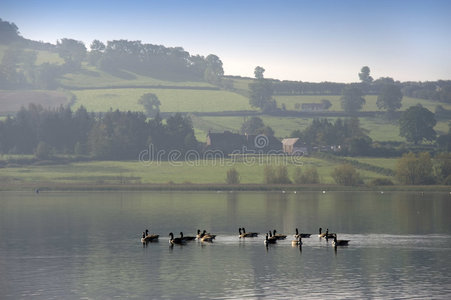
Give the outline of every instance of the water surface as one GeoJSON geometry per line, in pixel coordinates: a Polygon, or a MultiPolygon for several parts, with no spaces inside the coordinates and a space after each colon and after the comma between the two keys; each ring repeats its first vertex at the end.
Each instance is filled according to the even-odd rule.
{"type": "Polygon", "coordinates": [[[22,192],[2,192],[0,196],[0,299],[69,299],[156,298],[178,299],[197,298],[217,299],[268,298],[430,298],[447,299],[451,297],[451,205],[449,193],[337,192],[319,193],[231,192],[42,192],[38,195],[22,192]],[[183,246],[169,247],[168,232],[194,235],[197,229],[204,229],[219,235],[213,244],[205,244],[195,241],[183,246]],[[254,239],[238,239],[238,227],[244,227],[248,230],[263,233],[273,229],[289,235],[287,239],[269,247],[263,246],[264,235],[254,239]],[[350,246],[335,249],[330,242],[317,237],[318,227],[328,228],[342,239],[351,239],[350,246]],[[292,234],[297,226],[303,232],[314,233],[310,239],[304,239],[302,247],[291,247],[292,234]],[[160,235],[160,241],[143,246],[140,242],[141,232],[147,228],[160,235]]]}

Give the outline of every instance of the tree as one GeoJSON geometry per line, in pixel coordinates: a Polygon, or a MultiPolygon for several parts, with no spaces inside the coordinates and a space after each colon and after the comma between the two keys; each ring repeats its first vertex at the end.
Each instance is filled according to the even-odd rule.
{"type": "Polygon", "coordinates": [[[252,135],[257,134],[264,134],[268,136],[273,136],[274,132],[272,128],[268,126],[265,126],[265,125],[262,119],[258,117],[253,117],[243,123],[241,127],[241,132],[244,134],[248,134],[252,135]]]}
{"type": "Polygon", "coordinates": [[[297,167],[294,172],[294,174],[293,178],[295,183],[298,184],[315,184],[319,183],[319,176],[316,168],[315,167],[311,167],[307,168],[303,173],[301,167],[297,167]]]}
{"type": "Polygon", "coordinates": [[[206,57],[206,68],[205,70],[204,77],[206,81],[215,84],[220,84],[221,80],[224,75],[223,64],[221,60],[220,60],[218,56],[211,54],[206,57]]]}
{"type": "Polygon", "coordinates": [[[4,21],[0,18],[0,44],[8,44],[12,42],[16,41],[20,39],[18,27],[13,23],[8,22],[4,21]]]}
{"type": "Polygon", "coordinates": [[[36,149],[35,154],[36,158],[40,159],[41,160],[46,160],[51,158],[52,154],[52,150],[50,146],[44,142],[40,141],[36,149]]]}
{"type": "Polygon", "coordinates": [[[373,79],[370,75],[370,68],[367,66],[365,66],[361,68],[361,72],[358,74],[360,79],[362,83],[370,83],[374,80],[373,79]]]}
{"type": "Polygon", "coordinates": [[[138,101],[139,104],[143,105],[144,108],[148,117],[155,117],[158,112],[159,114],[159,107],[161,103],[156,95],[152,93],[146,93],[142,95],[138,101]]]}
{"type": "Polygon", "coordinates": [[[279,167],[266,166],[264,169],[264,183],[269,184],[290,184],[291,182],[288,175],[288,171],[286,166],[277,166],[279,167]]]}
{"type": "Polygon", "coordinates": [[[348,164],[344,164],[335,168],[331,175],[336,183],[340,185],[351,186],[362,184],[362,180],[360,175],[352,165],[348,164]]]}
{"type": "Polygon", "coordinates": [[[237,170],[234,168],[232,168],[227,171],[226,179],[226,183],[229,184],[239,184],[240,182],[239,174],[237,170]]]}
{"type": "Polygon", "coordinates": [[[434,167],[435,173],[439,181],[440,182],[446,184],[450,184],[451,176],[451,153],[447,152],[443,152],[436,155],[434,161],[434,167]]]}
{"type": "Polygon", "coordinates": [[[355,86],[348,86],[344,88],[342,96],[340,99],[341,101],[341,106],[346,112],[350,113],[354,113],[361,109],[364,104],[366,103],[365,99],[363,97],[363,93],[360,88],[359,88],[355,86]]]}
{"type": "Polygon", "coordinates": [[[400,131],[400,136],[406,137],[407,141],[412,142],[416,145],[423,140],[432,141],[436,140],[436,133],[434,129],[433,129],[436,124],[436,121],[432,112],[422,106],[423,105],[418,104],[418,105],[410,107],[405,111],[403,113],[399,121],[400,131]]]}
{"type": "Polygon", "coordinates": [[[322,105],[324,110],[328,110],[332,105],[332,103],[327,99],[322,99],[321,102],[322,105]]]}
{"type": "Polygon", "coordinates": [[[263,74],[265,71],[265,69],[259,66],[255,67],[254,71],[254,75],[257,80],[261,80],[264,79],[264,75],[263,74]]]}
{"type": "Polygon", "coordinates": [[[89,59],[89,63],[92,65],[96,65],[99,61],[101,58],[106,48],[105,44],[98,40],[94,40],[91,44],[90,46],[89,59]]]}
{"type": "Polygon", "coordinates": [[[433,183],[433,167],[431,158],[428,152],[424,152],[417,155],[411,152],[405,154],[397,161],[396,172],[396,176],[398,180],[401,184],[415,185],[420,184],[429,184],[433,183]]]}
{"type": "Polygon", "coordinates": [[[402,106],[401,102],[403,97],[400,87],[393,84],[389,84],[384,86],[380,95],[378,96],[376,104],[379,109],[385,109],[389,115],[392,115],[394,111],[398,109],[402,106]]]}
{"type": "Polygon", "coordinates": [[[87,50],[83,42],[71,39],[64,38],[56,42],[57,46],[60,57],[64,59],[66,65],[70,70],[77,69],[81,68],[81,63],[85,57],[87,50]]]}
{"type": "Polygon", "coordinates": [[[255,82],[249,84],[250,92],[249,104],[254,107],[258,108],[265,112],[269,112],[275,110],[277,106],[276,102],[273,98],[273,90],[271,82],[263,79],[264,80],[258,80],[255,82]]]}

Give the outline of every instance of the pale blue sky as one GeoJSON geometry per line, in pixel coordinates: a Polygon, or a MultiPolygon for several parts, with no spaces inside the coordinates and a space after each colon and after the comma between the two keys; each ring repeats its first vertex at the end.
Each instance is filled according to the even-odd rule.
{"type": "Polygon", "coordinates": [[[232,0],[222,1],[206,0],[177,1],[166,0],[92,1],[1,0],[0,5],[0,19],[16,23],[23,37],[55,43],[60,38],[71,38],[84,41],[88,48],[93,39],[105,41],[117,39],[140,40],[144,43],[160,44],[170,47],[180,46],[191,53],[203,55],[217,54],[223,62],[225,73],[229,75],[253,76],[255,66],[266,68],[265,77],[290,80],[350,82],[358,81],[358,72],[362,66],[368,65],[374,78],[389,76],[401,81],[422,81],[444,79],[451,79],[451,1],[402,1],[390,0],[368,1],[328,1],[324,0],[296,1],[232,0]]]}

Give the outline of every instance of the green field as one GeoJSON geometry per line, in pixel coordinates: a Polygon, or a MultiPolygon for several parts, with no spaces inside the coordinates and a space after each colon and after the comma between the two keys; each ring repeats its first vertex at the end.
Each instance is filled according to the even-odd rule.
{"type": "MultiPolygon", "coordinates": [[[[235,160],[229,159],[203,160],[179,162],[172,162],[106,161],[81,162],[62,165],[32,165],[24,167],[7,167],[1,169],[0,180],[5,184],[34,184],[47,183],[66,184],[70,183],[75,184],[135,183],[148,184],[182,183],[205,184],[225,184],[226,171],[234,166],[240,174],[241,183],[248,184],[263,184],[263,170],[267,164],[276,165],[287,165],[291,177],[296,167],[305,168],[311,166],[317,167],[321,183],[326,184],[333,184],[330,173],[337,164],[325,160],[309,157],[304,157],[295,159],[279,157],[248,157],[245,161],[239,158],[235,160]]],[[[376,177],[386,177],[377,173],[364,170],[359,170],[363,178],[367,182],[376,177]]]]}
{"type": "MultiPolygon", "coordinates": [[[[279,109],[284,103],[287,110],[296,110],[294,105],[298,104],[302,105],[304,103],[321,103],[321,99],[326,99],[330,101],[332,105],[328,111],[343,111],[340,100],[341,96],[337,95],[329,96],[331,95],[297,95],[293,96],[275,96],[279,109]]],[[[402,102],[402,106],[400,110],[405,110],[411,106],[419,104],[433,112],[435,112],[436,105],[442,105],[446,109],[451,109],[451,104],[438,102],[429,100],[407,97],[403,97],[402,102]]],[[[363,98],[365,98],[366,102],[361,111],[379,111],[379,110],[376,104],[377,100],[377,95],[368,95],[363,98]]]]}
{"type": "Polygon", "coordinates": [[[78,98],[73,107],[75,109],[82,105],[90,111],[100,112],[109,110],[110,108],[128,111],[144,111],[143,107],[138,103],[139,98],[146,93],[155,93],[161,102],[160,110],[163,112],[213,112],[243,110],[252,110],[247,99],[240,95],[231,92],[220,90],[194,90],[172,89],[151,89],[132,88],[128,89],[113,89],[87,90],[71,91],[78,98]]]}
{"type": "Polygon", "coordinates": [[[169,86],[192,87],[215,87],[207,82],[179,81],[167,81],[140,75],[129,71],[121,71],[121,73],[116,76],[84,63],[82,70],[76,73],[66,74],[59,80],[63,85],[74,88],[92,88],[105,87],[105,88],[117,86],[131,86],[129,87],[138,86],[169,86]]]}

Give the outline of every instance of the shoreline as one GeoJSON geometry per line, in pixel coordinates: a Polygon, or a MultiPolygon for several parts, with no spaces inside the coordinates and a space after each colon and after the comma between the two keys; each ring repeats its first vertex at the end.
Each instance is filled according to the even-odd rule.
{"type": "Polygon", "coordinates": [[[98,184],[81,184],[42,182],[34,183],[8,184],[0,184],[0,191],[35,191],[38,189],[40,191],[270,191],[293,192],[297,191],[301,192],[316,191],[336,192],[347,191],[369,191],[373,191],[386,192],[395,191],[406,192],[410,191],[425,192],[449,192],[451,195],[451,186],[437,185],[414,186],[402,185],[374,186],[369,186],[365,185],[359,186],[343,186],[330,184],[308,185],[296,185],[292,184],[288,185],[272,184],[274,185],[262,184],[239,184],[235,185],[223,184],[175,184],[98,184]]]}

